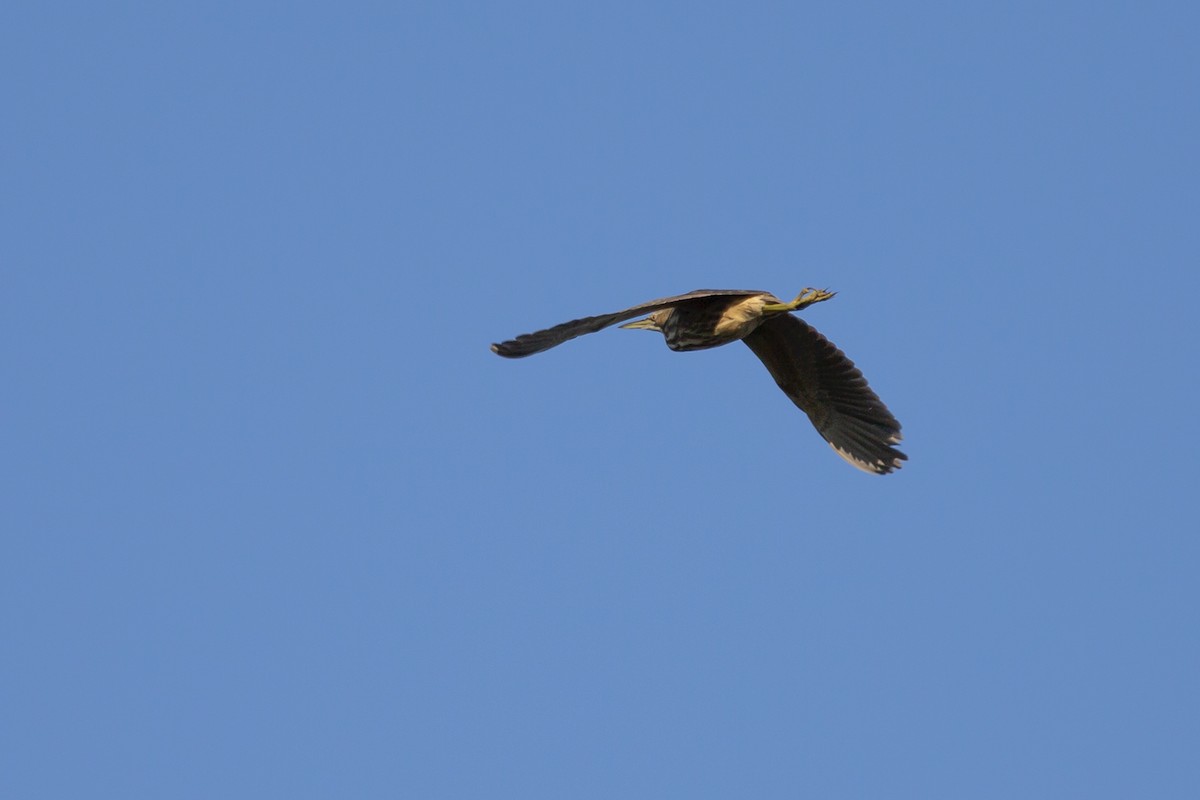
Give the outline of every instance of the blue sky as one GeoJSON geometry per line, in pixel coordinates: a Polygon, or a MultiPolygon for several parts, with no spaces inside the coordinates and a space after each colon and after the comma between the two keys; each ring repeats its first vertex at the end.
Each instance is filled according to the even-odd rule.
{"type": "Polygon", "coordinates": [[[1200,790],[1200,549],[1196,523],[1200,162],[1195,6],[1185,3],[440,3],[9,4],[1,14],[0,280],[5,533],[0,541],[0,738],[3,797],[845,797],[936,798],[1195,797],[1200,790]],[[532,329],[700,287],[763,288],[788,299],[806,285],[839,291],[804,316],[853,357],[904,425],[909,463],[887,479],[857,473],[826,447],[744,346],[675,355],[651,334],[611,330],[516,363],[494,357],[488,344],[532,329]]]}

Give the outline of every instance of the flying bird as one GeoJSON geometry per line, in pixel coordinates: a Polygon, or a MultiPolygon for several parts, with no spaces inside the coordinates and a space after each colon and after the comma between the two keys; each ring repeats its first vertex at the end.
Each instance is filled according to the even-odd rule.
{"type": "Polygon", "coordinates": [[[868,473],[887,474],[900,467],[907,456],[894,447],[901,439],[900,424],[870,387],[853,362],[819,332],[791,313],[834,297],[834,292],[807,288],[788,304],[768,292],[750,290],[700,290],[643,303],[617,312],[573,320],[491,346],[492,351],[506,358],[520,358],[547,350],[572,339],[642,315],[648,316],[619,327],[661,332],[669,349],[677,351],[702,350],[742,340],[763,363],[783,392],[807,415],[819,434],[850,464],[868,473]]]}

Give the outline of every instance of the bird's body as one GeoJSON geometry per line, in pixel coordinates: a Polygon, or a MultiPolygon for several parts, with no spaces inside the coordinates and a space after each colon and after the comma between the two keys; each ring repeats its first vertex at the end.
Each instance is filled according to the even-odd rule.
{"type": "Polygon", "coordinates": [[[668,348],[679,352],[713,348],[740,340],[752,333],[765,319],[762,309],[768,303],[780,303],[779,299],[768,293],[763,292],[744,296],[733,296],[723,303],[718,300],[704,304],[682,304],[657,311],[646,317],[658,328],[647,328],[661,330],[668,348]]]}
{"type": "Polygon", "coordinates": [[[707,349],[742,339],[765,365],[781,389],[808,416],[820,434],[847,462],[867,472],[885,474],[899,467],[906,456],[893,446],[901,440],[899,423],[869,387],[861,373],[847,357],[816,330],[789,313],[833,297],[831,292],[807,289],[788,304],[769,293],[752,290],[702,290],[652,301],[615,313],[578,319],[492,346],[494,353],[511,358],[531,355],[580,336],[647,313],[646,318],[620,326],[661,332],[669,349],[680,351],[707,349]]]}

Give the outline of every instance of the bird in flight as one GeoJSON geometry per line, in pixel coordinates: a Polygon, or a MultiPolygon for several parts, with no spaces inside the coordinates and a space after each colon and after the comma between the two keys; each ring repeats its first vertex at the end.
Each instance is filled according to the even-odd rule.
{"type": "Polygon", "coordinates": [[[907,456],[894,447],[901,441],[901,425],[872,390],[855,364],[819,332],[791,313],[834,297],[834,292],[807,288],[786,304],[770,293],[752,290],[700,290],[643,303],[617,312],[573,320],[491,346],[492,351],[506,358],[525,357],[554,347],[569,340],[646,314],[645,318],[626,323],[620,327],[661,332],[669,349],[677,351],[701,350],[742,340],[763,363],[783,392],[807,415],[819,434],[850,464],[868,473],[887,474],[900,467],[907,456]]]}

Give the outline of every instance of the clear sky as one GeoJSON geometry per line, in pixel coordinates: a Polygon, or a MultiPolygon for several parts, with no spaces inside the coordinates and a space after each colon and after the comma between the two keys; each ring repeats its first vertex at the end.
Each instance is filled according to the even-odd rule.
{"type": "Polygon", "coordinates": [[[3,532],[0,542],[0,796],[14,798],[1194,798],[1200,796],[1200,551],[1197,499],[1200,375],[1200,90],[1194,2],[1046,3],[8,3],[0,14],[0,318],[3,532]],[[743,345],[676,355],[655,334],[610,330],[516,363],[493,356],[487,345],[539,327],[697,288],[763,288],[788,299],[806,285],[839,292],[804,316],[850,355],[904,425],[909,463],[886,479],[864,475],[836,458],[743,345]]]}

